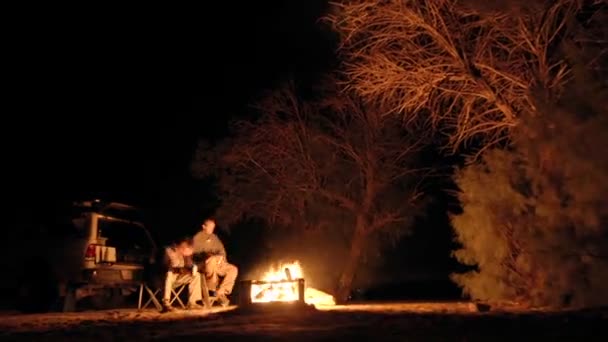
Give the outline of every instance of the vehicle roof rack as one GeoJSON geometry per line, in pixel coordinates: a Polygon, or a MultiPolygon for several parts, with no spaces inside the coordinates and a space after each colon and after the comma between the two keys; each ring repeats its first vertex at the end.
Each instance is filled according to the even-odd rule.
{"type": "Polygon", "coordinates": [[[105,201],[98,199],[93,200],[75,201],[74,200],[73,205],[77,207],[90,208],[94,210],[105,210],[109,209],[120,210],[138,210],[138,208],[132,205],[127,204],[119,202],[105,201]]]}

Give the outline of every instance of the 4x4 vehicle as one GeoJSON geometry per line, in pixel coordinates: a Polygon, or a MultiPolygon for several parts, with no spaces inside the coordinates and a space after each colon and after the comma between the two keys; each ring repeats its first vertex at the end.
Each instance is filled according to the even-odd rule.
{"type": "Polygon", "coordinates": [[[43,246],[36,246],[37,253],[30,253],[20,288],[20,302],[30,309],[41,309],[53,306],[64,311],[72,311],[80,299],[89,298],[94,308],[105,308],[119,306],[127,296],[136,291],[144,275],[145,268],[154,263],[157,247],[148,230],[136,217],[139,211],[132,206],[121,203],[94,200],[73,203],[71,215],[60,216],[64,219],[58,224],[50,225],[46,231],[38,237],[43,246]]]}

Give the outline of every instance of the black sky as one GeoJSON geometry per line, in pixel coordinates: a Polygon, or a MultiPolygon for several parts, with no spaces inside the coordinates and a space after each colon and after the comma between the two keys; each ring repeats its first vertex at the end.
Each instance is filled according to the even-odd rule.
{"type": "Polygon", "coordinates": [[[202,137],[220,138],[225,134],[227,120],[246,112],[248,103],[261,89],[271,87],[292,72],[300,78],[312,78],[331,63],[333,48],[330,37],[320,31],[316,21],[325,8],[325,1],[265,1],[253,3],[206,3],[192,7],[103,7],[29,8],[21,12],[20,38],[15,37],[16,76],[14,89],[18,99],[11,123],[5,126],[5,144],[10,168],[7,199],[13,198],[18,210],[13,212],[22,217],[43,201],[95,196],[125,200],[146,206],[159,216],[161,226],[166,224],[185,225],[204,214],[202,199],[206,187],[190,179],[189,164],[196,141],[202,137]],[[7,132],[18,133],[9,139],[7,132]]]}

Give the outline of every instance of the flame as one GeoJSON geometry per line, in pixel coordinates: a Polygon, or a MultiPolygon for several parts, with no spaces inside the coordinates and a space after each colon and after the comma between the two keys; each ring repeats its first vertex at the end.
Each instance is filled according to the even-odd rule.
{"type": "MultiPolygon", "coordinates": [[[[305,279],[301,265],[297,261],[292,263],[283,264],[276,268],[272,268],[263,275],[262,279],[263,283],[252,283],[250,296],[253,303],[276,302],[294,302],[299,300],[299,279],[305,279]]],[[[305,288],[304,300],[307,304],[314,305],[335,305],[334,297],[322,291],[312,288],[305,288]]]]}
{"type": "Polygon", "coordinates": [[[304,278],[303,273],[301,266],[298,261],[281,265],[277,268],[271,268],[270,271],[267,271],[262,278],[263,281],[277,281],[290,280],[287,277],[286,270],[289,270],[290,275],[293,280],[297,279],[304,278]]]}

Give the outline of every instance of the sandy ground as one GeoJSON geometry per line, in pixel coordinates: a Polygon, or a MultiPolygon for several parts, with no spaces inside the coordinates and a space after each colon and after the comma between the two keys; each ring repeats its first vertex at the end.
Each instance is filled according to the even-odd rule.
{"type": "Polygon", "coordinates": [[[106,341],[188,340],[222,341],[226,340],[269,341],[348,341],[352,340],[387,341],[505,341],[518,340],[553,341],[573,341],[579,339],[586,341],[608,341],[608,311],[600,310],[555,313],[545,312],[523,312],[511,311],[479,313],[468,303],[375,303],[328,307],[320,307],[316,310],[268,310],[251,312],[235,307],[196,311],[178,311],[173,313],[161,314],[154,310],[139,311],[132,309],[70,313],[57,313],[26,315],[7,312],[0,314],[0,340],[81,341],[101,340],[106,341]]]}

